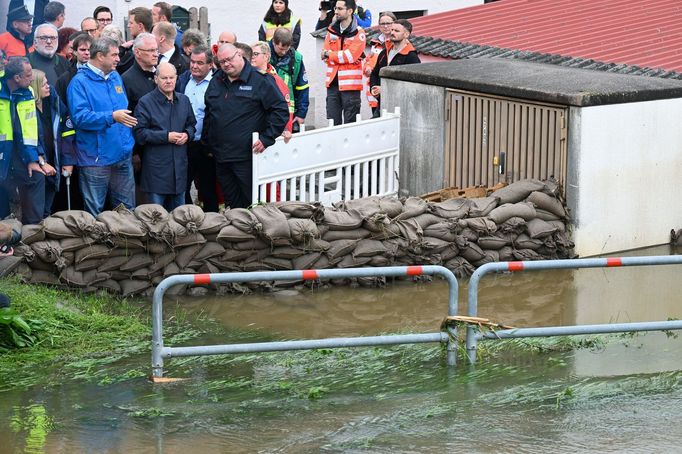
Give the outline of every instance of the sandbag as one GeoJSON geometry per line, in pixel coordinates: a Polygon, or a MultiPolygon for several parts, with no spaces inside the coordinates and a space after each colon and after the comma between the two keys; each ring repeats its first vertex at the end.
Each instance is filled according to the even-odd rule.
{"type": "Polygon", "coordinates": [[[133,256],[124,264],[120,267],[120,271],[129,272],[137,270],[141,268],[148,267],[153,263],[152,257],[146,254],[139,254],[133,256]]]}
{"type": "Polygon", "coordinates": [[[191,262],[194,257],[204,246],[199,245],[187,246],[189,247],[180,248],[175,251],[176,255],[175,262],[179,267],[181,269],[185,268],[191,262]]]}
{"type": "Polygon", "coordinates": [[[488,196],[490,197],[469,199],[471,203],[469,210],[468,216],[471,218],[486,216],[495,208],[498,206],[499,200],[497,197],[493,196],[488,196]]]}
{"type": "Polygon", "coordinates": [[[360,212],[355,210],[341,211],[334,211],[327,209],[325,212],[323,223],[328,226],[330,230],[353,230],[359,228],[363,222],[363,218],[360,212]]]}
{"type": "Polygon", "coordinates": [[[515,258],[513,254],[514,249],[510,246],[506,246],[498,250],[499,261],[511,261],[515,260],[515,258]]]}
{"type": "Polygon", "coordinates": [[[122,205],[120,205],[113,210],[100,212],[96,219],[106,225],[110,233],[115,236],[130,238],[143,238],[146,234],[146,230],[141,221],[137,219],[134,214],[122,205]]]}
{"type": "Polygon", "coordinates": [[[363,223],[363,227],[373,233],[382,233],[386,231],[391,221],[388,215],[379,212],[364,218],[363,223]]]}
{"type": "Polygon", "coordinates": [[[109,256],[110,252],[110,248],[104,245],[100,244],[92,244],[84,247],[80,249],[75,252],[75,262],[78,263],[84,260],[92,259],[97,258],[105,258],[109,256]]]}
{"type": "Polygon", "coordinates": [[[351,268],[356,268],[361,267],[365,265],[371,261],[371,257],[356,257],[350,254],[345,256],[336,264],[336,268],[342,269],[351,268]]]}
{"type": "Polygon", "coordinates": [[[175,208],[170,214],[173,219],[174,220],[181,225],[186,228],[189,233],[197,233],[200,225],[202,224],[205,218],[205,213],[199,206],[191,204],[186,204],[175,208]]]}
{"type": "Polygon", "coordinates": [[[530,260],[541,260],[544,258],[540,254],[530,249],[518,249],[513,251],[514,258],[521,261],[530,260]]]}
{"type": "Polygon", "coordinates": [[[452,271],[455,276],[459,279],[467,278],[475,271],[475,267],[468,261],[462,257],[456,257],[444,263],[444,266],[452,271]]]}
{"type": "Polygon", "coordinates": [[[219,259],[223,261],[238,262],[247,259],[252,253],[252,251],[246,250],[237,250],[230,247],[226,247],[224,255],[219,256],[219,259]]]}
{"type": "Polygon", "coordinates": [[[45,235],[44,228],[42,224],[37,224],[33,225],[23,225],[21,232],[21,240],[23,244],[29,245],[37,241],[42,241],[45,239],[45,235]]]}
{"type": "Polygon", "coordinates": [[[557,228],[553,225],[545,221],[536,218],[531,220],[527,222],[526,226],[528,233],[531,238],[544,238],[556,232],[557,228]]]}
{"type": "Polygon", "coordinates": [[[120,269],[121,266],[126,263],[130,259],[126,256],[116,256],[114,257],[109,257],[104,260],[97,269],[101,272],[108,272],[120,269]]]}
{"type": "MultiPolygon", "coordinates": [[[[95,258],[91,259],[83,260],[80,262],[74,263],[73,267],[76,271],[83,272],[91,270],[95,270],[103,264],[105,260],[104,258],[95,258]]],[[[66,262],[60,265],[59,260],[55,264],[58,269],[63,269],[66,262]]]]}
{"type": "Polygon", "coordinates": [[[269,255],[276,258],[293,259],[302,255],[304,253],[299,249],[293,247],[285,246],[279,247],[273,248],[269,255]]]}
{"type": "Polygon", "coordinates": [[[218,243],[226,247],[228,244],[238,242],[255,240],[256,238],[255,234],[248,233],[240,229],[233,225],[228,225],[223,227],[218,234],[217,239],[218,243]]]}
{"type": "MultiPolygon", "coordinates": [[[[335,203],[334,206],[337,210],[342,211],[354,210],[357,211],[365,218],[381,212],[380,200],[380,196],[370,196],[356,199],[347,200],[343,200],[335,203]]],[[[402,203],[401,205],[401,212],[402,210],[402,203]]]]}
{"type": "Polygon", "coordinates": [[[193,259],[196,260],[203,261],[214,257],[223,255],[225,252],[225,248],[221,244],[217,243],[208,242],[203,245],[202,249],[195,255],[193,259]]]}
{"type": "Polygon", "coordinates": [[[150,238],[158,239],[165,238],[164,232],[170,217],[168,211],[162,206],[158,204],[143,204],[138,206],[134,210],[134,214],[142,223],[148,232],[150,238]]]}
{"type": "Polygon", "coordinates": [[[289,201],[291,202],[280,202],[276,203],[277,208],[282,212],[294,218],[304,219],[308,219],[318,223],[323,222],[325,209],[319,202],[308,203],[304,202],[289,201]]]}
{"type": "Polygon", "coordinates": [[[441,239],[432,237],[424,236],[422,241],[420,244],[421,248],[427,251],[431,254],[435,254],[439,253],[449,247],[453,243],[441,239]]]}
{"type": "Polygon", "coordinates": [[[19,267],[22,262],[23,261],[21,257],[9,256],[0,257],[0,277],[8,276],[13,273],[15,269],[19,267]]]}
{"type": "Polygon", "coordinates": [[[291,234],[291,241],[295,243],[302,243],[316,238],[320,238],[320,233],[316,223],[309,219],[301,219],[293,218],[287,220],[291,234]]]}
{"type": "Polygon", "coordinates": [[[74,232],[65,225],[64,220],[56,217],[50,216],[40,221],[43,228],[46,238],[51,239],[74,238],[80,235],[78,233],[74,232]]]}
{"type": "Polygon", "coordinates": [[[292,260],[284,258],[273,257],[271,256],[269,257],[265,257],[262,261],[263,264],[275,270],[293,270],[292,264],[292,260]]]}
{"type": "Polygon", "coordinates": [[[373,256],[367,264],[368,266],[377,267],[384,267],[391,266],[393,265],[393,261],[391,258],[380,255],[376,255],[378,256],[373,256]]]}
{"type": "Polygon", "coordinates": [[[456,244],[460,250],[460,255],[464,258],[471,263],[473,263],[483,259],[485,255],[482,249],[476,243],[465,241],[467,242],[461,243],[456,244]]]}
{"type": "Polygon", "coordinates": [[[510,244],[508,240],[500,237],[494,236],[487,236],[485,237],[479,237],[477,241],[478,245],[484,250],[498,250],[509,244],[510,244]]]}
{"type": "Polygon", "coordinates": [[[120,294],[121,290],[120,284],[116,281],[112,279],[106,279],[106,280],[99,282],[93,284],[93,286],[99,289],[102,289],[115,294],[120,294]]]}
{"type": "Polygon", "coordinates": [[[190,233],[188,229],[188,234],[180,237],[176,237],[173,242],[173,246],[176,248],[180,248],[195,245],[202,245],[206,243],[206,240],[202,234],[197,232],[190,233]]]}
{"type": "Polygon", "coordinates": [[[500,204],[513,203],[519,202],[525,199],[533,192],[546,190],[545,184],[541,181],[533,179],[528,179],[515,182],[498,190],[493,192],[492,195],[499,198],[500,204]]]}
{"type": "Polygon", "coordinates": [[[427,236],[441,239],[442,240],[450,242],[454,241],[455,236],[460,229],[456,222],[446,221],[433,224],[423,229],[424,236],[427,236]]]}
{"type": "Polygon", "coordinates": [[[313,269],[315,264],[321,256],[321,252],[314,252],[312,253],[304,254],[292,259],[293,269],[298,270],[302,270],[313,269]]]}
{"type": "Polygon", "coordinates": [[[519,217],[527,221],[533,219],[537,216],[535,208],[533,204],[528,202],[518,202],[520,203],[508,204],[503,204],[491,211],[488,215],[491,220],[497,224],[500,224],[513,217],[519,217]]]}
{"type": "Polygon", "coordinates": [[[36,256],[35,251],[28,245],[21,242],[13,247],[14,251],[14,256],[21,257],[28,263],[33,261],[36,256]]]}
{"type": "Polygon", "coordinates": [[[538,208],[549,212],[555,215],[560,218],[566,218],[566,212],[561,202],[556,198],[552,196],[542,192],[534,191],[528,196],[527,201],[532,203],[538,208]]]}
{"type": "Polygon", "coordinates": [[[517,217],[512,217],[498,225],[498,231],[505,233],[518,233],[522,232],[525,228],[526,222],[523,218],[517,217]]]}
{"type": "Polygon", "coordinates": [[[393,196],[384,196],[379,199],[380,212],[383,213],[391,219],[396,217],[402,213],[403,209],[403,204],[397,197],[393,196]]]}
{"type": "Polygon", "coordinates": [[[351,240],[338,240],[329,243],[330,245],[329,249],[325,252],[327,256],[330,260],[333,260],[351,253],[355,248],[359,241],[351,240]]]}
{"type": "Polygon", "coordinates": [[[76,238],[66,238],[59,240],[59,244],[63,252],[72,252],[82,248],[87,245],[92,243],[92,240],[89,241],[82,237],[76,238]]]}
{"type": "Polygon", "coordinates": [[[536,250],[542,245],[542,241],[538,239],[534,239],[526,234],[520,234],[516,239],[513,244],[515,248],[520,249],[527,249],[536,250]]]}
{"type": "Polygon", "coordinates": [[[490,219],[486,217],[479,217],[475,218],[462,219],[458,221],[457,220],[458,226],[462,229],[462,233],[467,228],[472,230],[477,233],[476,237],[483,236],[487,236],[497,231],[497,224],[490,219]]]}
{"type": "Polygon", "coordinates": [[[29,282],[32,284],[57,285],[61,284],[58,278],[53,272],[35,269],[33,269],[31,275],[29,282]]]}
{"type": "Polygon", "coordinates": [[[228,210],[223,214],[229,223],[243,232],[253,234],[257,234],[261,232],[263,227],[256,217],[249,210],[242,208],[236,208],[228,210]]]}
{"type": "Polygon", "coordinates": [[[439,217],[446,219],[460,219],[466,217],[469,213],[472,203],[470,199],[462,198],[457,199],[451,199],[437,203],[429,203],[429,210],[439,217]]]}
{"type": "Polygon", "coordinates": [[[286,216],[273,205],[271,204],[256,206],[252,209],[252,213],[262,225],[261,236],[271,242],[282,239],[289,240],[291,239],[291,231],[286,216]]]}
{"type": "Polygon", "coordinates": [[[429,213],[425,213],[420,215],[412,217],[410,220],[418,225],[422,230],[428,228],[429,226],[443,222],[443,218],[433,214],[429,213]]]}
{"type": "Polygon", "coordinates": [[[560,220],[561,218],[553,213],[539,208],[536,208],[536,217],[539,219],[547,221],[553,221],[560,220]]]}
{"type": "Polygon", "coordinates": [[[96,220],[94,216],[87,211],[77,210],[56,211],[52,216],[63,220],[66,227],[80,236],[85,236],[89,235],[93,232],[96,220]]]}
{"type": "Polygon", "coordinates": [[[323,239],[328,242],[340,240],[360,240],[368,237],[373,233],[368,230],[363,228],[359,228],[354,230],[330,230],[324,234],[323,239]]]}
{"type": "Polygon", "coordinates": [[[264,249],[271,250],[271,245],[260,239],[254,239],[256,240],[244,241],[232,244],[233,249],[251,251],[264,249]]]}
{"type": "Polygon", "coordinates": [[[406,220],[425,213],[429,209],[426,201],[420,198],[416,197],[410,197],[404,201],[403,206],[403,210],[399,215],[395,217],[395,220],[406,220]]]}
{"type": "Polygon", "coordinates": [[[145,291],[151,284],[146,280],[141,280],[127,279],[119,281],[120,289],[121,287],[121,295],[123,298],[139,294],[145,291]]]}
{"type": "Polygon", "coordinates": [[[219,233],[222,228],[229,224],[224,215],[219,213],[211,212],[206,212],[204,219],[198,229],[199,233],[205,236],[209,234],[215,234],[219,233]]]}
{"type": "Polygon", "coordinates": [[[368,239],[364,239],[359,241],[358,241],[355,247],[352,252],[352,255],[357,258],[358,257],[371,257],[375,255],[379,255],[384,254],[388,251],[385,245],[380,241],[368,239]]]}
{"type": "Polygon", "coordinates": [[[47,240],[36,242],[30,245],[31,249],[35,252],[36,256],[46,263],[54,263],[57,259],[62,253],[62,250],[58,241],[53,239],[51,240],[47,240]]]}

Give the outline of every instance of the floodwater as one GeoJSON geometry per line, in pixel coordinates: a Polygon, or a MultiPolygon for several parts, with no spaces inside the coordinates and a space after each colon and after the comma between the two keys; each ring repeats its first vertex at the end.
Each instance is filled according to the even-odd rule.
{"type": "MultiPolygon", "coordinates": [[[[531,341],[485,341],[480,350],[491,349],[476,365],[448,370],[439,346],[428,345],[174,359],[167,361],[167,375],[189,380],[156,386],[139,377],[110,384],[81,382],[0,393],[0,453],[9,452],[148,452],[152,453],[329,452],[602,452],[677,452],[682,431],[682,340],[667,332],[643,335],[618,335],[574,349],[560,349],[548,340],[539,351],[531,341]],[[508,343],[508,349],[493,349],[508,343]]],[[[435,332],[447,311],[447,285],[439,280],[429,283],[394,282],[381,289],[348,288],[290,290],[266,295],[167,299],[166,314],[175,313],[176,306],[216,320],[210,336],[189,341],[186,345],[367,335],[391,332],[435,332]]],[[[550,271],[486,276],[481,283],[479,315],[504,324],[520,327],[657,320],[682,317],[680,266],[648,267],[550,271]]],[[[148,354],[117,365],[121,372],[149,364],[148,354]]],[[[632,252],[628,255],[668,255],[667,246],[632,252]]],[[[462,282],[460,313],[466,313],[466,284],[462,282]]]]}

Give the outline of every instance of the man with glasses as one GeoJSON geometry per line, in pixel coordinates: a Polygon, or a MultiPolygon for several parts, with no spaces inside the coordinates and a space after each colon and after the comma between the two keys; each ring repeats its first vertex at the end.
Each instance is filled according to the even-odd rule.
{"type": "Polygon", "coordinates": [[[80,175],[80,185],[86,210],[95,216],[103,211],[108,194],[110,206],[114,207],[122,203],[126,208],[131,209],[135,207],[135,197],[131,153],[134,142],[131,128],[138,123],[127,108],[128,103],[122,81],[115,68],[119,60],[119,50],[116,42],[108,38],[95,39],[90,49],[90,59],[86,66],[78,71],[69,85],[67,93],[69,107],[76,132],[76,157],[80,175]]]}
{"type": "Polygon", "coordinates": [[[126,71],[122,76],[128,100],[128,109],[134,113],[138,101],[143,96],[155,89],[156,85],[154,79],[155,73],[155,69],[158,63],[159,54],[159,50],[156,39],[151,33],[142,33],[135,38],[133,45],[134,62],[131,68],[126,71]]]}
{"type": "Polygon", "coordinates": [[[380,13],[379,22],[379,28],[380,34],[370,41],[370,53],[364,62],[363,70],[364,76],[363,81],[366,98],[371,109],[374,117],[378,117],[380,114],[378,107],[379,103],[377,98],[372,95],[369,84],[369,78],[376,63],[378,56],[386,47],[386,43],[390,41],[391,26],[397,18],[391,11],[385,11],[380,13]]]}
{"type": "Polygon", "coordinates": [[[321,58],[326,63],[327,111],[327,118],[333,120],[335,125],[354,122],[360,111],[361,100],[360,95],[363,88],[362,74],[362,61],[364,54],[366,39],[364,30],[358,26],[354,12],[356,5],[354,0],[338,0],[334,8],[335,14],[335,21],[328,27],[321,58]]]}
{"type": "Polygon", "coordinates": [[[69,71],[69,64],[64,58],[57,54],[58,40],[58,30],[54,25],[47,23],[38,26],[35,31],[34,40],[34,44],[35,50],[27,56],[33,68],[44,72],[48,81],[51,86],[55,86],[59,77],[69,71]]]}
{"type": "Polygon", "coordinates": [[[90,17],[85,17],[81,22],[81,31],[86,33],[95,38],[99,38],[99,31],[97,23],[94,18],[90,17]]]}
{"type": "Polygon", "coordinates": [[[32,26],[33,16],[29,13],[27,8],[23,4],[12,9],[8,13],[8,24],[7,31],[0,35],[0,49],[4,52],[7,57],[20,56],[26,56],[31,45],[30,36],[32,32],[32,26]]]}
{"type": "Polygon", "coordinates": [[[216,161],[216,175],[224,195],[226,206],[247,208],[251,203],[252,185],[252,159],[254,153],[261,153],[281,135],[289,118],[289,111],[287,103],[270,75],[259,72],[243,57],[238,49],[232,44],[224,44],[218,49],[217,56],[220,69],[214,76],[209,84],[205,97],[205,115],[202,135],[216,161]],[[259,139],[252,144],[252,132],[259,133],[259,139]]]}
{"type": "Polygon", "coordinates": [[[108,7],[104,6],[99,6],[93,11],[93,16],[97,23],[98,31],[101,35],[102,30],[108,25],[113,24],[113,15],[111,11],[108,7]]]}
{"type": "Polygon", "coordinates": [[[193,203],[190,193],[191,184],[194,183],[203,202],[204,211],[218,212],[218,202],[216,190],[215,160],[206,146],[202,144],[205,109],[205,94],[213,75],[212,67],[213,55],[210,49],[203,45],[193,48],[190,57],[190,68],[178,78],[176,91],[183,93],[189,98],[196,121],[196,128],[193,140],[188,144],[188,169],[187,188],[185,198],[186,203],[193,203]]]}

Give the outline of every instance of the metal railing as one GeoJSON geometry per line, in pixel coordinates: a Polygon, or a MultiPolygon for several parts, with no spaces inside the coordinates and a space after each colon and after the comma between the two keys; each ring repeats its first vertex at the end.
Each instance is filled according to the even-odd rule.
{"type": "MultiPolygon", "coordinates": [[[[478,289],[481,278],[487,274],[495,272],[518,272],[559,269],[601,268],[610,267],[667,265],[682,264],[682,256],[643,256],[639,257],[605,258],[556,260],[546,260],[526,262],[499,262],[486,264],[478,268],[473,274],[470,280],[468,290],[468,316],[477,317],[478,305],[478,289]]],[[[484,339],[498,339],[579,335],[643,331],[676,330],[682,329],[682,320],[661,321],[564,326],[529,328],[508,329],[491,332],[479,332],[475,326],[469,324],[466,334],[466,353],[469,362],[473,364],[476,360],[477,341],[484,339]]]]}
{"type": "Polygon", "coordinates": [[[152,320],[152,379],[163,377],[164,359],[174,357],[263,352],[325,348],[333,348],[428,343],[434,342],[447,344],[447,363],[452,366],[456,365],[457,334],[455,326],[448,326],[444,332],[395,335],[372,336],[291,341],[180,347],[165,346],[163,340],[163,296],[168,289],[176,285],[202,285],[224,283],[294,280],[310,280],[361,277],[387,277],[437,275],[443,276],[449,285],[448,302],[448,316],[456,316],[458,308],[458,281],[450,270],[441,266],[402,266],[400,267],[385,267],[346,269],[253,272],[243,273],[227,273],[184,275],[176,275],[166,278],[156,287],[153,297],[152,320]]]}
{"type": "MultiPolygon", "coordinates": [[[[281,137],[264,152],[253,156],[253,168],[252,202],[267,201],[300,201],[307,202],[318,201],[327,206],[341,200],[348,200],[375,195],[394,195],[398,193],[400,130],[400,113],[397,107],[394,114],[383,111],[380,118],[361,120],[359,115],[357,122],[334,126],[331,120],[329,126],[296,134],[286,144],[281,137]]],[[[258,133],[254,133],[253,140],[258,140],[258,133]]]]}

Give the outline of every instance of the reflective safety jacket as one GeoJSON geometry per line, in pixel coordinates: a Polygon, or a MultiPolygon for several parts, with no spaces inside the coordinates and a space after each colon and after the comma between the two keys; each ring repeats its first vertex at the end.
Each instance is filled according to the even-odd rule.
{"type": "Polygon", "coordinates": [[[366,39],[364,30],[357,25],[357,20],[354,16],[348,28],[341,33],[339,21],[335,21],[328,27],[323,50],[330,52],[326,61],[327,68],[326,75],[326,87],[329,87],[338,78],[339,91],[361,91],[363,87],[362,61],[364,54],[366,39]]]}
{"type": "Polygon", "coordinates": [[[271,52],[270,65],[274,67],[277,73],[287,85],[289,90],[290,96],[289,104],[290,112],[296,117],[305,118],[307,114],[309,106],[309,84],[302,54],[294,49],[290,49],[282,58],[275,52],[274,45],[271,41],[269,44],[271,52]]]}
{"type": "MultiPolygon", "coordinates": [[[[386,46],[384,35],[380,34],[377,38],[373,39],[370,43],[370,53],[364,61],[363,70],[363,76],[369,68],[370,74],[375,66],[379,55],[386,46]]],[[[378,99],[371,94],[369,82],[370,80],[369,76],[364,76],[363,81],[366,96],[369,106],[373,108],[378,107],[378,99]]]]}
{"type": "Polygon", "coordinates": [[[270,42],[276,29],[280,27],[289,29],[292,33],[292,48],[297,49],[299,45],[301,36],[301,19],[292,15],[291,15],[289,22],[282,24],[277,24],[265,21],[261,25],[258,31],[259,40],[270,42]]]}
{"type": "Polygon", "coordinates": [[[22,162],[26,164],[38,161],[39,152],[38,139],[38,121],[35,102],[32,92],[27,88],[20,88],[11,93],[5,79],[0,80],[0,180],[6,180],[11,163],[13,152],[18,151],[22,162]]]}

